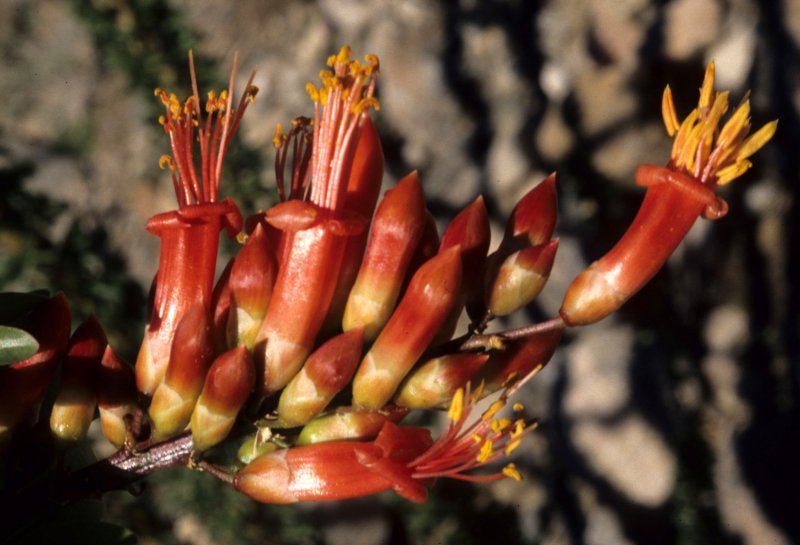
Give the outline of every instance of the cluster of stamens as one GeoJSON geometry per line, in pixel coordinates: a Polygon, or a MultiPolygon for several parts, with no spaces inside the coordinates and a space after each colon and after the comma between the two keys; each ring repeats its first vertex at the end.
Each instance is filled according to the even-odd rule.
{"type": "Polygon", "coordinates": [[[351,51],[348,46],[343,46],[337,55],[330,56],[326,64],[333,70],[322,70],[320,74],[321,84],[318,88],[312,83],[307,84],[306,89],[314,103],[313,138],[311,165],[312,188],[310,198],[313,203],[330,210],[341,209],[345,192],[347,158],[352,156],[358,128],[365,118],[370,108],[379,109],[380,105],[374,94],[379,65],[376,55],[365,55],[365,63],[350,59],[351,51]]]}
{"type": "MultiPolygon", "coordinates": [[[[521,481],[521,476],[514,463],[506,464],[499,473],[479,475],[469,474],[465,472],[493,463],[502,457],[510,455],[520,444],[522,436],[535,429],[535,424],[528,423],[521,416],[514,419],[496,417],[506,405],[508,398],[517,389],[514,387],[504,390],[503,394],[486,409],[481,416],[470,423],[471,411],[483,395],[483,383],[472,392],[468,383],[466,388],[459,388],[453,397],[448,413],[450,421],[448,428],[427,451],[408,464],[413,471],[412,476],[416,479],[444,477],[475,482],[491,482],[507,477],[521,481]]],[[[519,415],[525,408],[519,403],[513,403],[513,411],[519,415]]]]}
{"type": "Polygon", "coordinates": [[[747,159],[771,139],[777,127],[777,121],[769,122],[750,136],[750,109],[748,95],[744,97],[720,131],[719,126],[722,117],[729,109],[729,93],[714,91],[715,68],[712,62],[706,71],[697,107],[679,124],[670,87],[665,88],[662,101],[662,115],[667,132],[674,140],[671,156],[672,165],[712,188],[726,184],[745,173],[753,164],[747,159]]]}
{"type": "Polygon", "coordinates": [[[154,94],[159,97],[165,108],[165,113],[159,117],[159,121],[170,138],[173,155],[163,155],[158,162],[160,167],[170,169],[175,190],[181,208],[194,203],[216,202],[218,194],[223,158],[248,104],[252,102],[259,89],[251,84],[255,74],[251,75],[237,108],[233,108],[232,100],[236,70],[235,58],[228,89],[218,93],[212,91],[208,93],[203,116],[192,56],[190,51],[190,68],[193,94],[181,102],[175,93],[168,94],[164,89],[156,88],[154,94]],[[200,145],[199,174],[194,155],[195,138],[200,145]]]}

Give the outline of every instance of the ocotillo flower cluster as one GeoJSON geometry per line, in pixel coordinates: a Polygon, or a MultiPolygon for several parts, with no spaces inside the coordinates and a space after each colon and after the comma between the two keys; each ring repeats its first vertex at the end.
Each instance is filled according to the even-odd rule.
{"type": "Polygon", "coordinates": [[[191,433],[194,459],[258,501],[283,503],[353,497],[390,489],[413,501],[424,501],[428,487],[438,476],[482,482],[520,475],[513,463],[486,471],[481,468],[511,454],[531,427],[515,402],[511,419],[500,413],[515,392],[550,360],[565,327],[592,323],[615,311],[657,272],[698,217],[720,218],[728,208],[712,191],[748,170],[750,156],[774,135],[775,121],[749,136],[749,105],[745,100],[720,130],[729,95],[714,91],[713,64],[707,71],[697,108],[679,124],[669,88],[664,93],[663,114],[668,133],[676,139],[667,167],[640,166],[635,180],[648,188],[645,199],[628,232],[610,252],[578,276],[568,288],[559,316],[523,329],[486,333],[494,318],[514,313],[534,300],[548,280],[558,247],[555,173],[534,187],[515,205],[496,250],[490,253],[489,218],[480,196],[454,218],[440,236],[425,202],[422,179],[413,171],[382,196],[383,152],[369,114],[381,106],[375,96],[380,61],[372,54],[357,62],[347,47],[330,57],[319,84],[307,84],[314,112],[275,130],[277,205],[244,220],[234,201],[219,197],[223,158],[245,111],[257,92],[250,79],[239,101],[234,103],[235,62],[227,92],[209,93],[203,106],[191,67],[193,94],[184,101],[159,89],[155,93],[166,109],[161,121],[173,151],[159,162],[171,172],[179,209],[152,217],[146,229],[161,238],[161,252],[153,289],[153,304],[134,372],[113,353],[97,321],[89,319],[70,336],[69,310],[63,296],[43,302],[29,315],[27,329],[41,345],[38,354],[1,370],[0,429],[4,441],[33,414],[59,361],[63,360],[60,388],[49,420],[54,434],[67,443],[83,438],[97,406],[107,440],[131,453],[191,433]],[[414,410],[447,410],[451,424],[436,440],[427,429],[402,424],[403,417],[414,410]],[[210,464],[215,446],[226,440],[240,444],[238,466],[232,473],[210,464]],[[219,235],[223,228],[243,245],[215,282],[219,235]],[[473,415],[475,404],[489,394],[497,397],[481,415],[473,415]],[[466,333],[452,339],[466,310],[466,333]]]}

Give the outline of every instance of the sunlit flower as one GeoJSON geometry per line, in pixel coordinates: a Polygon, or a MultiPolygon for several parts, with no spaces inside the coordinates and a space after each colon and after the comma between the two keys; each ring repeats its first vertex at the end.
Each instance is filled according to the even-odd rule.
{"type": "Polygon", "coordinates": [[[242,222],[240,211],[230,199],[219,200],[219,187],[224,157],[248,104],[253,100],[257,90],[252,84],[252,75],[236,108],[233,103],[236,62],[235,58],[228,90],[219,93],[209,92],[203,108],[197,86],[191,54],[190,65],[193,94],[182,102],[176,96],[158,88],[155,93],[166,109],[159,120],[170,139],[172,156],[164,155],[159,163],[170,170],[179,206],[177,210],[156,215],[148,221],[147,230],[161,238],[159,268],[154,281],[154,304],[136,365],[137,383],[140,391],[151,396],[162,381],[169,363],[173,337],[180,322],[193,304],[199,303],[209,312],[214,281],[220,229],[225,228],[231,237],[240,231],[242,222]]]}
{"type": "MultiPolygon", "coordinates": [[[[422,502],[427,498],[427,486],[437,478],[448,478],[477,482],[491,482],[507,477],[520,480],[521,475],[513,463],[506,464],[501,470],[486,474],[471,473],[511,454],[519,445],[522,437],[533,428],[521,417],[512,419],[497,416],[515,387],[509,388],[479,418],[471,419],[473,408],[482,395],[482,389],[471,392],[468,384],[465,389],[459,389],[453,397],[448,414],[450,425],[434,443],[427,429],[385,423],[374,441],[365,442],[349,441],[329,442],[278,450],[257,458],[238,472],[234,478],[234,485],[241,492],[264,503],[287,503],[350,498],[391,489],[411,501],[422,502]]],[[[515,412],[522,411],[522,405],[515,404],[515,412]]]]}
{"type": "Polygon", "coordinates": [[[636,182],[647,187],[645,198],[635,219],[621,240],[603,257],[578,276],[568,288],[560,313],[567,325],[584,325],[601,319],[617,309],[651,279],[685,236],[698,217],[717,219],[725,215],[728,208],[724,200],[714,194],[714,190],[740,176],[752,166],[749,158],[773,137],[778,121],[771,121],[750,136],[750,103],[745,97],[721,129],[720,123],[729,106],[728,92],[714,91],[714,63],[707,67],[697,106],[680,124],[674,108],[671,89],[665,88],[662,103],[662,114],[667,132],[674,140],[670,161],[665,167],[645,165],[637,169],[636,182]]]}

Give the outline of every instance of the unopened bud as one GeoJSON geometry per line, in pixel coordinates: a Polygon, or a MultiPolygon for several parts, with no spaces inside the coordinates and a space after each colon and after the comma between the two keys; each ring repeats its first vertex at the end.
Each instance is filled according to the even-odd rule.
{"type": "Polygon", "coordinates": [[[386,422],[398,422],[409,413],[409,409],[395,406],[389,406],[379,410],[358,409],[350,407],[341,408],[332,413],[320,416],[308,423],[302,430],[297,439],[297,444],[300,445],[342,440],[366,439],[376,436],[386,422]]]}
{"type": "Polygon", "coordinates": [[[447,355],[432,359],[427,361],[412,371],[403,383],[395,399],[398,405],[414,409],[447,408],[453,396],[459,388],[463,387],[471,377],[476,374],[490,357],[486,354],[463,353],[447,355]]]}
{"type": "Polygon", "coordinates": [[[564,328],[559,328],[554,330],[536,333],[525,338],[510,342],[504,350],[492,352],[488,361],[477,377],[485,382],[485,394],[496,391],[511,381],[521,379],[547,364],[555,351],[560,340],[564,328]]]}
{"type": "Polygon", "coordinates": [[[423,232],[425,217],[424,197],[417,173],[412,172],[386,194],[377,209],[361,267],[348,299],[343,318],[343,327],[345,331],[360,327],[364,328],[365,341],[374,339],[388,319],[396,304],[407,268],[423,232]]]}
{"type": "Polygon", "coordinates": [[[436,334],[444,323],[458,299],[461,275],[461,260],[458,248],[454,247],[434,257],[419,269],[412,280],[402,300],[360,365],[353,382],[353,399],[356,406],[377,409],[385,405],[416,361],[428,347],[436,334]]]}
{"type": "Polygon", "coordinates": [[[206,373],[213,357],[213,344],[210,318],[201,304],[197,303],[189,310],[176,329],[169,362],[164,379],[155,392],[150,408],[149,413],[154,426],[154,437],[160,440],[176,434],[183,430],[189,422],[193,409],[202,389],[206,373]]]}
{"type": "Polygon", "coordinates": [[[337,393],[349,384],[361,357],[363,329],[358,328],[330,339],[314,352],[308,359],[301,370],[290,382],[282,392],[278,407],[279,420],[285,428],[303,425],[323,411],[337,393]]]}
{"type": "Polygon", "coordinates": [[[262,224],[258,224],[236,257],[232,268],[229,282],[233,301],[232,309],[229,318],[229,344],[233,346],[240,345],[252,350],[255,343],[255,339],[268,308],[277,269],[274,258],[270,250],[266,231],[262,224]]]}
{"type": "Polygon", "coordinates": [[[215,359],[209,370],[201,393],[194,408],[191,418],[191,428],[195,450],[202,452],[224,440],[231,430],[242,407],[253,389],[255,382],[255,370],[251,355],[244,347],[238,347],[222,354],[215,359]]]}
{"type": "Polygon", "coordinates": [[[488,307],[494,316],[506,316],[525,306],[536,298],[546,284],[550,274],[558,246],[558,238],[549,242],[519,250],[504,259],[492,276],[494,278],[488,297],[488,307]]]}
{"type": "Polygon", "coordinates": [[[72,336],[63,365],[59,390],[51,412],[50,425],[52,432],[61,439],[68,441],[77,441],[85,437],[94,415],[96,404],[96,396],[97,374],[102,356],[108,343],[105,334],[97,319],[92,316],[79,326],[72,336]]]}
{"type": "Polygon", "coordinates": [[[103,433],[107,440],[118,448],[124,444],[129,432],[126,420],[134,416],[139,409],[137,401],[135,374],[133,368],[121,360],[108,344],[102,357],[98,375],[97,401],[103,433]]]}

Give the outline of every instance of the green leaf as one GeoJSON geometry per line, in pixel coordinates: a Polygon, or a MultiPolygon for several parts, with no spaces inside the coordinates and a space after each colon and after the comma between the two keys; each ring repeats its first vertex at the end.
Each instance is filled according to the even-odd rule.
{"type": "Polygon", "coordinates": [[[45,290],[38,290],[26,293],[18,292],[6,292],[0,293],[0,324],[5,325],[18,325],[22,319],[36,305],[44,301],[50,297],[49,293],[45,290]]]}
{"type": "Polygon", "coordinates": [[[39,345],[35,338],[23,330],[7,326],[0,326],[0,365],[9,365],[26,359],[33,355],[37,352],[39,345]]]}

